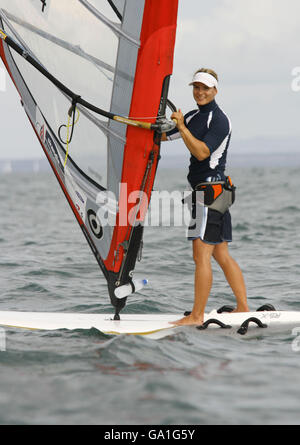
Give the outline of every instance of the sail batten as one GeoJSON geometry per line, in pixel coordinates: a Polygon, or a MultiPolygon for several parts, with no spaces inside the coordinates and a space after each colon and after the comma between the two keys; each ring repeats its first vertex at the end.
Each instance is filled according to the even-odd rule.
{"type": "Polygon", "coordinates": [[[118,5],[116,5],[115,1],[111,0],[107,0],[114,11],[116,15],[122,23],[123,20],[122,13],[121,13],[119,8],[118,5]]]}
{"type": "Polygon", "coordinates": [[[139,47],[140,47],[140,42],[128,33],[124,32],[117,23],[114,23],[111,21],[106,17],[97,9],[91,4],[86,0],[79,0],[80,3],[85,7],[96,17],[108,27],[113,30],[116,34],[126,39],[130,42],[139,47]]]}
{"type": "Polygon", "coordinates": [[[50,0],[45,3],[38,0],[0,0],[0,26],[6,34],[12,33],[16,41],[6,36],[5,41],[0,39],[0,54],[20,94],[26,113],[65,196],[107,281],[110,298],[118,313],[126,303],[126,298],[118,299],[114,293],[116,287],[130,283],[143,239],[143,223],[149,202],[159,159],[160,145],[157,120],[165,114],[169,80],[171,74],[176,30],[177,0],[114,0],[101,2],[100,6],[93,0],[50,0]],[[137,207],[128,197],[137,190],[137,196],[147,196],[147,205],[141,200],[137,207]],[[69,123],[68,114],[75,115],[79,116],[73,123],[71,140],[66,141],[69,123]],[[147,122],[134,122],[125,116],[151,116],[147,122]]]}
{"type": "MultiPolygon", "coordinates": [[[[48,40],[69,51],[91,62],[97,66],[113,74],[115,73],[115,67],[108,64],[92,55],[87,53],[78,45],[75,46],[68,42],[59,38],[52,34],[44,31],[17,17],[3,10],[0,10],[0,15],[2,15],[4,20],[6,19],[6,23],[9,24],[8,19],[17,24],[40,36],[41,37],[48,40]]],[[[11,30],[20,42],[25,48],[26,44],[18,35],[13,27],[10,27],[11,30]]],[[[119,72],[120,76],[133,82],[133,77],[128,76],[126,73],[119,72]]],[[[110,77],[108,77],[109,80],[114,80],[110,77]]]]}
{"type": "MultiPolygon", "coordinates": [[[[58,38],[54,35],[50,33],[46,32],[39,28],[11,14],[4,10],[1,10],[1,15],[6,18],[19,25],[36,34],[43,38],[48,40],[60,46],[65,49],[74,53],[88,60],[102,68],[114,74],[114,67],[102,61],[91,55],[86,53],[78,46],[73,45],[66,41],[58,38]]],[[[22,43],[24,47],[24,42],[22,42],[22,43]]]]}

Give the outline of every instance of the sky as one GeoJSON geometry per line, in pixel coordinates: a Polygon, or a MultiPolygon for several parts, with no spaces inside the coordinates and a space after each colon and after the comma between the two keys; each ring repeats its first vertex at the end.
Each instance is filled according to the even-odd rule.
{"type": "MultiPolygon", "coordinates": [[[[183,112],[187,112],[195,107],[189,83],[195,71],[201,67],[212,68],[218,73],[220,80],[217,102],[231,119],[233,130],[233,146],[245,152],[249,150],[268,151],[272,143],[275,151],[300,150],[300,127],[299,123],[300,105],[300,45],[299,28],[300,4],[299,0],[250,0],[210,0],[209,2],[200,0],[179,0],[178,24],[174,60],[174,66],[170,89],[169,97],[183,112]],[[257,141],[258,147],[253,147],[249,141],[257,141]]],[[[20,100],[8,76],[4,74],[3,66],[0,61],[0,128],[1,134],[0,159],[42,157],[43,155],[26,116],[20,104],[20,100]]],[[[172,150],[167,149],[167,153],[178,154],[182,148],[177,144],[172,150]]]]}

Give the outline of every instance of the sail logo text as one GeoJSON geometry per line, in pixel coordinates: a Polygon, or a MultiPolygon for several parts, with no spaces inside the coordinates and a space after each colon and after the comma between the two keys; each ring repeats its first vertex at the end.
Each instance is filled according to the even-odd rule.
{"type": "Polygon", "coordinates": [[[1,67],[0,68],[0,93],[2,90],[2,92],[6,91],[6,74],[5,70],[1,67]]]}

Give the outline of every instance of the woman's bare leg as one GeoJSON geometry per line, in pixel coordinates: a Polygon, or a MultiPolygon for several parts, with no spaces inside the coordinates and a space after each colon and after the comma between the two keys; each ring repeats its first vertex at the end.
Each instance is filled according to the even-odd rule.
{"type": "Polygon", "coordinates": [[[176,325],[201,325],[203,322],[205,309],[212,285],[212,276],[211,259],[215,246],[207,244],[199,239],[193,240],[193,256],[195,264],[194,293],[194,305],[190,315],[175,322],[176,325]]]}
{"type": "Polygon", "coordinates": [[[213,254],[214,259],[216,260],[222,269],[227,280],[236,298],[237,303],[237,307],[235,312],[248,312],[249,310],[247,302],[247,296],[246,287],[242,272],[237,262],[233,259],[229,253],[228,247],[228,243],[224,242],[215,246],[213,254]]]}

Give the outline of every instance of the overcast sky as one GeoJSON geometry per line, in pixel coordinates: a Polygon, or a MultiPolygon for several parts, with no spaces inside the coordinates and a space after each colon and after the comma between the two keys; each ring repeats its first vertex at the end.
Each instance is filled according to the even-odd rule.
{"type": "MultiPolygon", "coordinates": [[[[174,67],[169,97],[184,113],[194,108],[191,89],[188,85],[194,72],[200,67],[214,68],[220,76],[219,93],[216,100],[232,121],[234,140],[245,140],[260,137],[275,137],[282,142],[282,149],[285,150],[284,141],[293,138],[300,141],[300,90],[300,67],[300,33],[300,0],[250,0],[210,0],[209,2],[200,0],[180,0],[174,67]]],[[[0,158],[18,158],[43,157],[42,152],[26,116],[20,105],[20,101],[10,81],[6,75],[6,90],[3,91],[3,77],[0,76],[0,115],[1,135],[0,158]]],[[[0,75],[4,71],[0,62],[0,75]]]]}

